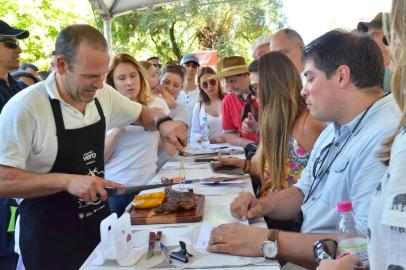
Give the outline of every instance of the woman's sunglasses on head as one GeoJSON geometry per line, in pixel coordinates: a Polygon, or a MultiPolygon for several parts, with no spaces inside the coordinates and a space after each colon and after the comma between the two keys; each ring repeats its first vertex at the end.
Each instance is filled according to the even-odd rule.
{"type": "Polygon", "coordinates": [[[209,79],[211,80],[201,82],[201,86],[203,89],[207,89],[210,83],[211,86],[215,86],[217,84],[217,80],[215,79],[209,79]]]}
{"type": "Polygon", "coordinates": [[[15,48],[19,47],[19,43],[18,40],[10,39],[0,39],[0,42],[5,44],[4,45],[4,46],[11,49],[17,49],[15,48]]]}

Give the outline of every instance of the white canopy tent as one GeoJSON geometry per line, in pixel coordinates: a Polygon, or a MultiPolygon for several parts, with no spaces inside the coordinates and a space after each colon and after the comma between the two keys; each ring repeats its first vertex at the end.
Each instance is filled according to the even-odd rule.
{"type": "Polygon", "coordinates": [[[115,17],[117,17],[136,10],[140,10],[145,9],[156,6],[164,5],[172,2],[176,2],[180,0],[89,0],[92,6],[99,14],[103,18],[104,32],[104,36],[106,37],[109,47],[110,52],[111,50],[111,20],[115,17]]]}

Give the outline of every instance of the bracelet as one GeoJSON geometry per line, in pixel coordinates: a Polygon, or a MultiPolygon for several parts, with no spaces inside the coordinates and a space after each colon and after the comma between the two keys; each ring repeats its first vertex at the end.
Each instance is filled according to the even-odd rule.
{"type": "Polygon", "coordinates": [[[157,121],[156,120],[156,125],[158,132],[159,130],[159,128],[162,123],[166,121],[173,121],[173,120],[170,116],[166,115],[159,117],[157,121]]]}
{"type": "Polygon", "coordinates": [[[243,170],[245,174],[246,173],[250,173],[249,172],[251,168],[251,162],[250,160],[246,160],[246,162],[243,170]]]}
{"type": "Polygon", "coordinates": [[[244,173],[247,165],[247,159],[243,160],[245,161],[243,166],[242,169],[244,171],[244,173]]]}

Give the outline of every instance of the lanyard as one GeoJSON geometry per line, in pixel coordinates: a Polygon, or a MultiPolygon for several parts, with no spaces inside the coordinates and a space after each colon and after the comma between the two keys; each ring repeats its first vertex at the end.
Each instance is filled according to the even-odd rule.
{"type": "MultiPolygon", "coordinates": [[[[370,105],[362,115],[361,117],[347,138],[342,146],[337,152],[330,163],[329,163],[327,167],[321,174],[317,173],[312,175],[313,179],[312,183],[310,187],[309,192],[305,199],[303,203],[303,206],[309,200],[311,196],[315,191],[318,186],[321,182],[326,174],[327,174],[329,170],[332,165],[352,136],[368,112],[373,106],[376,102],[376,101],[370,105]],[[316,184],[316,180],[318,180],[317,182],[316,184]]],[[[313,165],[313,172],[314,172],[317,166],[319,160],[324,151],[323,151],[325,148],[327,152],[320,165],[319,170],[320,170],[328,156],[330,149],[333,144],[335,140],[335,136],[330,144],[328,144],[320,153],[319,157],[317,158],[316,159],[314,164],[313,165]]],[[[379,100],[387,95],[385,95],[379,99],[377,100],[379,100]]]]}

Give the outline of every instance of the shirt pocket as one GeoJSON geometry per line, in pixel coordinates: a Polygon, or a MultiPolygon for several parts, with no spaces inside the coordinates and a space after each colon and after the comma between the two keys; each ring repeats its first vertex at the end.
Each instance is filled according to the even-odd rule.
{"type": "Polygon", "coordinates": [[[349,196],[348,178],[351,177],[348,171],[350,166],[350,158],[346,156],[338,157],[332,165],[327,176],[324,178],[325,184],[321,196],[321,200],[330,207],[336,207],[337,203],[344,200],[350,200],[349,196]]]}
{"type": "Polygon", "coordinates": [[[339,161],[335,167],[334,165],[333,172],[333,173],[340,174],[340,173],[344,173],[348,166],[350,161],[348,160],[350,159],[346,158],[344,159],[339,161]]]}

